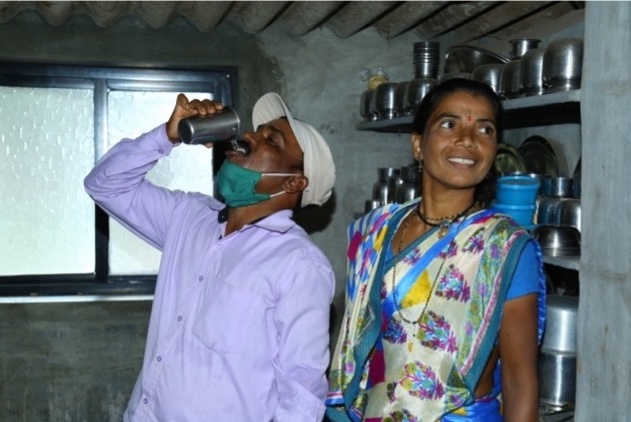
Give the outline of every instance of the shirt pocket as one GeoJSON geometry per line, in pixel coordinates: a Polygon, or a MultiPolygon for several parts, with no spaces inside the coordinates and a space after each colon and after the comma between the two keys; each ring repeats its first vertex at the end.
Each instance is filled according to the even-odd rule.
{"type": "Polygon", "coordinates": [[[264,316],[261,311],[261,300],[257,295],[237,286],[220,281],[213,281],[205,290],[199,306],[199,311],[192,327],[192,334],[208,348],[222,354],[240,354],[248,352],[251,348],[251,344],[256,343],[253,338],[257,331],[255,323],[261,324],[264,316]]]}

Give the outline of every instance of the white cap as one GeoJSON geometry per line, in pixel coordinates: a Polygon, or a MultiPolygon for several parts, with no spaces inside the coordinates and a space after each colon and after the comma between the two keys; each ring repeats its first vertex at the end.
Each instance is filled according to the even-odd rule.
{"type": "Polygon", "coordinates": [[[280,96],[276,93],[270,92],[258,99],[253,108],[252,122],[255,130],[259,126],[282,117],[286,117],[303,153],[304,174],[309,180],[307,188],[303,190],[301,208],[311,204],[321,205],[327,201],[331,195],[335,180],[335,165],[328,144],[315,128],[304,122],[293,118],[288,108],[280,96]]]}

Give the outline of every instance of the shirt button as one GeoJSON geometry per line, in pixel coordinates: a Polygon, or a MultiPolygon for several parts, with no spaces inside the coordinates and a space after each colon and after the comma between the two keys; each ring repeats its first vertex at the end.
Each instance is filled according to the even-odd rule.
{"type": "Polygon", "coordinates": [[[164,154],[164,150],[163,149],[159,149],[158,151],[160,155],[161,153],[161,155],[164,154]]]}
{"type": "Polygon", "coordinates": [[[161,356],[159,356],[156,358],[157,362],[161,362],[162,359],[161,356]]]}
{"type": "Polygon", "coordinates": [[[177,319],[178,322],[182,321],[182,316],[178,316],[177,319]]]}
{"type": "Polygon", "coordinates": [[[146,398],[144,398],[143,401],[144,404],[147,404],[148,403],[148,399],[146,398]]]}
{"type": "Polygon", "coordinates": [[[199,275],[198,277],[198,281],[203,281],[203,276],[199,275]]]}

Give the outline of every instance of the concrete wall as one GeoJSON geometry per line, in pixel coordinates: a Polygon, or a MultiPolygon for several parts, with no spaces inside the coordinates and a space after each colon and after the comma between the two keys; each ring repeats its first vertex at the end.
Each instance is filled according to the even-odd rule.
{"type": "Polygon", "coordinates": [[[631,41],[631,29],[628,24],[631,17],[631,2],[587,2],[585,23],[585,62],[582,95],[583,149],[583,199],[583,225],[582,236],[583,244],[580,271],[581,292],[579,302],[578,327],[577,420],[611,422],[629,419],[631,391],[631,330],[631,223],[631,168],[629,164],[631,156],[631,71],[628,52],[631,41]]]}

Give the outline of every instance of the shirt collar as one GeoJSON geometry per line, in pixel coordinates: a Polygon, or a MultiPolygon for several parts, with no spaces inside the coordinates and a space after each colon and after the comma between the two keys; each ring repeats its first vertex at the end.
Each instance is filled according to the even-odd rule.
{"type": "MultiPolygon", "coordinates": [[[[256,226],[267,230],[282,233],[286,232],[291,228],[297,224],[292,219],[293,215],[293,211],[288,209],[283,209],[256,221],[248,224],[241,229],[242,230],[248,227],[256,226]]],[[[227,207],[224,204],[218,201],[209,201],[208,205],[213,211],[220,212],[227,207]]]]}

